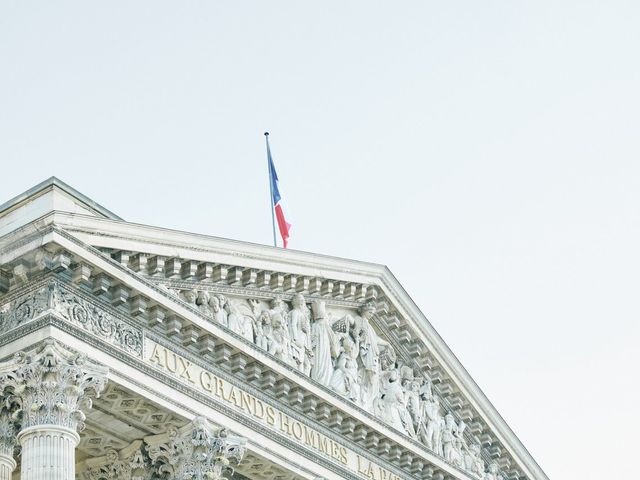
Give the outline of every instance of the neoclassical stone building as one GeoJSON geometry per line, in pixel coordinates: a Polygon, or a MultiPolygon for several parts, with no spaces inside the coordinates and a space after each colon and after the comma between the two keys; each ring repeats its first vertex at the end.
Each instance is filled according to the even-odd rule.
{"type": "Polygon", "coordinates": [[[54,177],[0,206],[0,480],[213,479],[324,479],[543,480],[548,479],[391,273],[383,266],[128,223],[54,177]]]}

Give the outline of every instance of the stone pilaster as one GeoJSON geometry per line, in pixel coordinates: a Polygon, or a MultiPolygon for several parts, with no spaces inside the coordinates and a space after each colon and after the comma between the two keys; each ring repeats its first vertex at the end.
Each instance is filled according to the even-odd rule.
{"type": "Polygon", "coordinates": [[[19,404],[22,427],[17,437],[22,448],[21,467],[21,480],[75,480],[75,449],[79,441],[77,430],[83,428],[85,416],[82,410],[88,410],[91,406],[91,395],[98,396],[106,384],[108,369],[63,348],[50,338],[42,346],[31,352],[19,352],[13,360],[0,365],[0,386],[3,396],[13,398],[19,404]]]}
{"type": "Polygon", "coordinates": [[[192,422],[178,430],[174,430],[164,434],[145,438],[150,459],[159,477],[174,480],[221,480],[234,472],[232,466],[242,461],[245,451],[245,439],[230,434],[224,429],[213,429],[206,419],[197,416],[192,422]]]}

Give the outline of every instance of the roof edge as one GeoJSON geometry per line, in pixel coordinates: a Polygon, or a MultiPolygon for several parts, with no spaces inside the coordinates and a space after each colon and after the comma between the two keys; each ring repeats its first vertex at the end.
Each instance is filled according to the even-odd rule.
{"type": "Polygon", "coordinates": [[[24,202],[48,189],[57,188],[74,198],[104,218],[120,221],[124,221],[124,219],[102,206],[55,176],[53,176],[40,183],[0,205],[0,215],[24,202]]]}

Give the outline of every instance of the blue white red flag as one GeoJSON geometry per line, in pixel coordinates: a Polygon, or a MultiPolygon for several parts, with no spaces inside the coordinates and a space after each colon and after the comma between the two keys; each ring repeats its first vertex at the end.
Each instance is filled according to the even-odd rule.
{"type": "Polygon", "coordinates": [[[268,141],[267,139],[267,148],[271,186],[272,204],[277,222],[279,231],[282,241],[283,248],[287,248],[290,232],[292,226],[291,219],[282,195],[278,177],[272,158],[268,141]]]}

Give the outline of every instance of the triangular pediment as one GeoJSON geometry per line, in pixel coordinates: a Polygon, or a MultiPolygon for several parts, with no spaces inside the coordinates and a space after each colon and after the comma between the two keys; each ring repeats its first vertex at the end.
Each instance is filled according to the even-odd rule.
{"type": "Polygon", "coordinates": [[[53,178],[49,183],[13,200],[0,209],[0,225],[6,234],[29,222],[38,221],[37,234],[15,232],[5,237],[2,270],[4,298],[0,302],[16,301],[19,290],[28,280],[53,276],[60,279],[59,289],[83,302],[96,302],[124,322],[148,331],[151,338],[185,356],[200,355],[249,385],[269,392],[278,401],[377,456],[411,478],[476,478],[522,480],[547,478],[413,301],[385,266],[127,223],[53,178]],[[295,339],[294,322],[303,322],[309,338],[295,339]],[[318,373],[320,361],[331,370],[318,373]],[[310,366],[305,363],[305,349],[309,349],[310,366]],[[375,370],[375,379],[367,378],[367,373],[375,370]],[[12,222],[1,222],[15,213],[12,222]],[[318,345],[326,339],[332,345],[318,345]]]}
{"type": "Polygon", "coordinates": [[[0,205],[0,236],[4,235],[45,215],[55,211],[92,216],[99,218],[107,218],[117,220],[123,220],[56,177],[51,177],[30,189],[0,205]]]}

